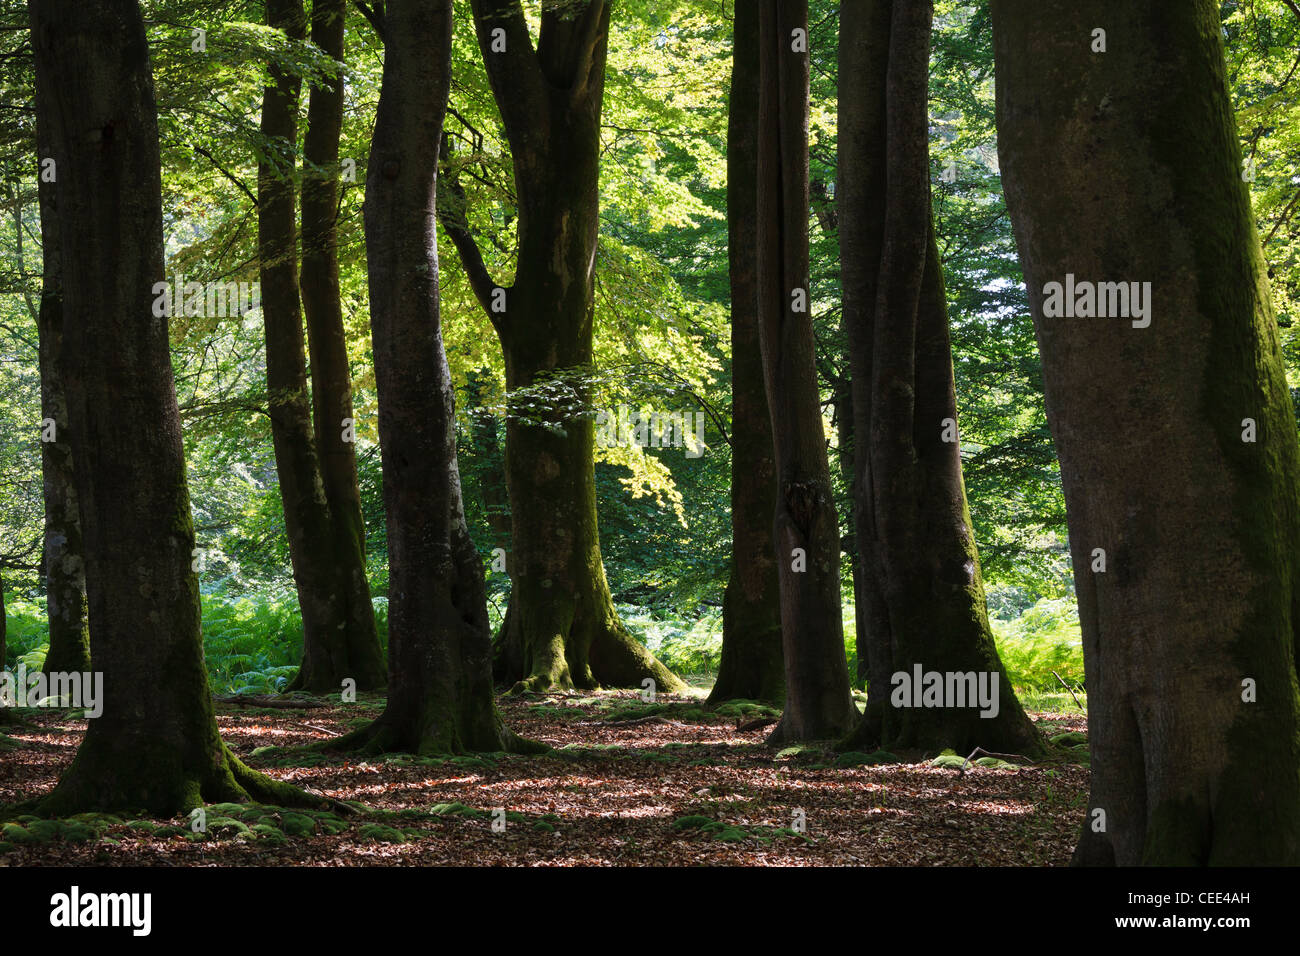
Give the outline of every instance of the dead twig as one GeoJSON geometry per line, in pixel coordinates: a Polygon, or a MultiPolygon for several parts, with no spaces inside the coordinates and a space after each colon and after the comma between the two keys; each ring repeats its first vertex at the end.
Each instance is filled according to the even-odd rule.
{"type": "Polygon", "coordinates": [[[1053,674],[1062,685],[1070,693],[1076,704],[1082,710],[1086,710],[1079,700],[1070,686],[1052,669],[1053,674]]]}

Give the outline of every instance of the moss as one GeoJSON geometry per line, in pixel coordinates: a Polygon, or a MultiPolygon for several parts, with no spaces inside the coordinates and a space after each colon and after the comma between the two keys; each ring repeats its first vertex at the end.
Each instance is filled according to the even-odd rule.
{"type": "Polygon", "coordinates": [[[533,825],[533,829],[541,832],[550,833],[556,832],[556,828],[550,823],[543,821],[538,821],[533,825]]]}
{"type": "Polygon", "coordinates": [[[380,824],[363,824],[358,833],[361,840],[369,842],[392,843],[403,843],[407,841],[406,835],[400,830],[380,824]]]}
{"type": "Polygon", "coordinates": [[[232,839],[242,834],[249,832],[249,827],[242,822],[232,817],[216,816],[209,816],[206,822],[206,832],[209,836],[218,840],[232,839]]]}
{"type": "Polygon", "coordinates": [[[0,838],[8,843],[18,845],[24,845],[38,842],[22,825],[14,823],[4,825],[0,832],[0,838]]]}
{"type": "Polygon", "coordinates": [[[302,814],[286,812],[281,817],[281,827],[285,834],[296,837],[314,835],[317,828],[317,821],[311,817],[302,814]]]}
{"type": "Polygon", "coordinates": [[[66,822],[61,829],[61,838],[67,842],[90,842],[98,839],[99,833],[95,828],[80,823],[66,822]]]}
{"type": "Polygon", "coordinates": [[[450,757],[450,763],[460,768],[471,769],[490,769],[494,764],[489,760],[474,756],[460,755],[450,757]]]}
{"type": "Polygon", "coordinates": [[[111,826],[123,825],[123,819],[113,814],[97,813],[83,813],[72,816],[69,820],[95,827],[99,830],[104,830],[111,826]]]}
{"type": "Polygon", "coordinates": [[[269,824],[260,823],[254,825],[246,832],[239,835],[239,839],[254,840],[272,845],[282,845],[289,842],[284,832],[269,824]]]}
{"type": "Polygon", "coordinates": [[[774,760],[793,760],[805,762],[817,760],[825,755],[825,751],[817,747],[797,745],[781,749],[776,754],[774,760]]]}
{"type": "Polygon", "coordinates": [[[32,842],[52,842],[60,837],[62,829],[62,825],[59,821],[51,820],[36,820],[26,826],[32,842]]]}
{"type": "Polygon", "coordinates": [[[714,708],[714,713],[721,716],[735,718],[779,718],[781,714],[780,709],[758,701],[745,699],[735,699],[721,703],[714,708]]]}
{"type": "Polygon", "coordinates": [[[1003,770],[1007,769],[1016,770],[1020,769],[1018,765],[998,758],[985,756],[974,760],[973,764],[982,768],[1003,770]]]}
{"type": "Polygon", "coordinates": [[[699,829],[716,822],[707,817],[699,815],[691,815],[677,819],[673,824],[673,828],[677,830],[699,829]]]}
{"type": "Polygon", "coordinates": [[[350,825],[342,820],[336,817],[325,815],[317,816],[317,821],[322,831],[329,835],[337,835],[344,832],[349,829],[350,825]]]}
{"type": "Polygon", "coordinates": [[[1072,747],[1082,744],[1087,744],[1087,735],[1081,732],[1075,731],[1071,731],[1052,736],[1049,739],[1053,745],[1065,747],[1072,747]]]}
{"type": "Polygon", "coordinates": [[[441,803],[430,808],[429,813],[436,816],[462,816],[472,818],[486,816],[485,811],[469,807],[460,803],[441,803]]]}
{"type": "Polygon", "coordinates": [[[959,756],[950,749],[944,751],[929,762],[930,766],[948,769],[963,770],[967,765],[965,758],[959,756]]]}

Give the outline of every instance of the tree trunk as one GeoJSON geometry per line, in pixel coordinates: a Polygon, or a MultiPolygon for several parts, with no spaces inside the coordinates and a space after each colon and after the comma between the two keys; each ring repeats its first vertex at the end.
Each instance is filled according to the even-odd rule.
{"type": "MultiPolygon", "coordinates": [[[[43,422],[42,461],[44,513],[44,559],[49,645],[44,664],[46,673],[85,673],[91,670],[84,559],[66,399],[59,369],[63,332],[63,308],[55,184],[41,176],[38,185],[42,242],[42,295],[36,317],[39,337],[42,419],[53,422],[53,441],[46,441],[43,422]]],[[[40,159],[50,156],[50,144],[44,141],[44,128],[37,148],[40,159]]],[[[21,226],[19,222],[19,255],[21,260],[21,226]]]]}
{"type": "Polygon", "coordinates": [[[863,560],[869,687],[867,712],[851,744],[970,751],[976,748],[1034,755],[1042,750],[1041,738],[1017,701],[994,645],[962,476],[955,393],[943,276],[934,235],[930,196],[928,88],[932,3],[879,1],[841,8],[840,188],[844,315],[850,338],[854,398],[855,470],[855,533],[863,560]],[[988,691],[983,698],[955,694],[918,706],[915,687],[894,683],[900,675],[913,683],[919,673],[972,675],[988,691]]]}
{"type": "MultiPolygon", "coordinates": [[[[570,403],[528,398],[545,406],[523,414],[519,392],[566,374],[585,375],[593,363],[594,270],[599,224],[599,137],[610,4],[602,0],[544,7],[536,52],[519,0],[476,0],[472,3],[481,50],[511,148],[518,200],[518,259],[514,284],[505,289],[491,279],[462,215],[448,205],[443,217],[478,298],[496,326],[504,352],[507,388],[514,398],[506,432],[506,469],[512,516],[511,600],[499,637],[494,670],[498,679],[516,681],[515,689],[538,691],[553,687],[637,686],[648,677],[661,692],[681,689],[683,684],[626,631],[616,612],[604,573],[596,517],[593,421],[570,403]]],[[[581,406],[585,388],[573,382],[581,406]]]]}
{"type": "Polygon", "coordinates": [[[779,589],[772,524],[776,500],[776,474],[758,328],[758,294],[754,237],[757,223],[758,27],[757,9],[752,3],[736,5],[727,151],[729,256],[731,292],[732,409],[731,519],[733,535],[732,567],[723,602],[723,635],[719,673],[708,702],[748,699],[782,703],[785,696],[779,589]]]}
{"type": "Polygon", "coordinates": [[[344,106],[343,64],[346,4],[343,0],[313,0],[310,37],[315,45],[339,63],[340,74],[311,89],[303,151],[301,296],[309,343],[314,430],[320,470],[334,545],[318,559],[331,562],[338,577],[342,622],[326,643],[308,642],[304,649],[304,662],[291,687],[312,690],[336,690],[345,677],[357,678],[359,687],[379,687],[384,668],[383,653],[377,632],[366,567],[365,536],[356,466],[351,379],[341,301],[337,244],[338,158],[344,106]]]}
{"type": "MultiPolygon", "coordinates": [[[[384,687],[382,662],[369,653],[370,644],[350,625],[350,564],[341,556],[314,433],[308,388],[304,337],[296,274],[294,163],[300,81],[288,71],[271,66],[272,83],[264,92],[261,126],[274,155],[258,166],[258,234],[262,307],[266,340],[268,397],[280,493],[304,629],[303,664],[291,687],[315,691],[337,691],[346,677],[355,679],[360,690],[384,687]]],[[[267,0],[267,25],[300,40],[307,29],[301,0],[267,0]]]]}
{"type": "Polygon", "coordinates": [[[484,399],[487,388],[487,370],[482,370],[467,375],[466,388],[470,406],[470,436],[478,466],[477,475],[481,499],[490,535],[490,546],[494,549],[499,548],[507,553],[506,572],[510,569],[509,560],[511,525],[509,500],[504,473],[504,460],[498,436],[498,417],[484,406],[484,399]]]}
{"type": "Polygon", "coordinates": [[[775,453],[778,486],[774,525],[786,678],[786,710],[768,741],[774,743],[838,737],[850,731],[858,716],[851,697],[843,639],[840,591],[840,537],[831,486],[816,367],[808,272],[808,150],[809,71],[806,0],[759,0],[759,90],[756,229],[759,333],[775,453]]]}
{"type": "Polygon", "coordinates": [[[1254,228],[1224,64],[1218,6],[1210,0],[1042,3],[993,0],[1000,160],[1042,356],[1046,411],[1060,458],[1084,644],[1092,765],[1090,807],[1074,857],[1077,864],[1268,865],[1300,863],[1300,767],[1296,657],[1297,556],[1300,552],[1300,453],[1259,242],[1254,228]],[[1115,289],[1102,294],[1110,317],[1079,317],[1099,282],[1141,283],[1125,304],[1115,289]],[[1053,283],[1076,286],[1067,312],[1053,283]],[[1108,52],[1094,52],[1099,27],[1107,33],[1108,52]]]}
{"type": "Polygon", "coordinates": [[[91,724],[71,766],[37,807],[43,814],[64,815],[90,809],[143,809],[166,815],[212,801],[254,798],[280,803],[303,801],[307,795],[247,769],[225,749],[217,731],[203,656],[198,585],[192,566],[195,544],[165,318],[154,315],[154,286],[165,281],[157,114],[144,24],[135,0],[32,0],[30,12],[38,91],[38,119],[57,165],[56,202],[61,216],[77,227],[59,230],[59,255],[71,267],[63,276],[64,338],[60,362],[67,398],[70,433],[77,436],[75,465],[83,534],[89,612],[95,667],[103,676],[104,712],[91,724]]]}
{"type": "Polygon", "coordinates": [[[383,78],[369,161],[364,215],[390,565],[390,659],[388,704],[383,716],[335,745],[366,750],[430,753],[537,749],[506,730],[495,706],[491,669],[491,646],[483,568],[466,526],[456,451],[454,392],[440,330],[436,213],[437,158],[451,79],[452,1],[442,0],[418,4],[408,0],[387,5],[383,78]]]}

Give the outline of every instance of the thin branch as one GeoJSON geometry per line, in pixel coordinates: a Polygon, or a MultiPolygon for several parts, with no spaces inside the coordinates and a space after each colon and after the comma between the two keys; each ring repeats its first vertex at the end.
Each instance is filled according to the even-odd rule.
{"type": "Polygon", "coordinates": [[[251,200],[255,207],[259,205],[257,196],[237,177],[219,164],[208,150],[195,144],[192,148],[195,152],[209,160],[213,167],[227,179],[235,185],[251,200]]]}

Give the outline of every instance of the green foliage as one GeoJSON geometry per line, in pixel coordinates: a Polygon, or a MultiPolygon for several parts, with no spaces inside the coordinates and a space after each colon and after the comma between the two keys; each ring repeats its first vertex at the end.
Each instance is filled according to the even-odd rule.
{"type": "Polygon", "coordinates": [[[1051,600],[1043,599],[1013,620],[991,619],[998,651],[1014,687],[1044,692],[1054,692],[1062,690],[1056,674],[1077,692],[1084,682],[1082,642],[1077,606],[1072,600],[1062,599],[1051,600]]]}
{"type": "Polygon", "coordinates": [[[39,670],[43,665],[48,648],[48,629],[44,596],[40,595],[34,599],[18,598],[10,594],[6,600],[7,643],[6,658],[0,665],[15,669],[22,663],[30,671],[39,670]]]}
{"type": "MultiPolygon", "coordinates": [[[[302,619],[295,595],[283,591],[267,596],[234,596],[218,591],[202,595],[204,644],[211,686],[217,694],[271,694],[281,692],[297,671],[302,651],[302,619]]],[[[387,627],[387,601],[381,598],[375,600],[376,616],[382,642],[386,645],[387,627]]]]}

